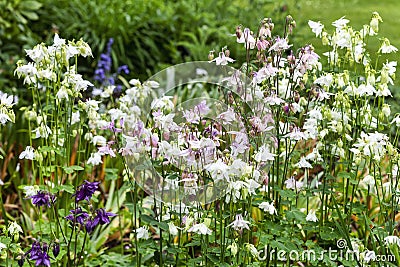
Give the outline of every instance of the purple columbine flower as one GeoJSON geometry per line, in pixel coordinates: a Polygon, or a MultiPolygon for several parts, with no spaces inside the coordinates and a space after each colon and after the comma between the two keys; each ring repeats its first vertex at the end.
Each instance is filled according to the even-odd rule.
{"type": "Polygon", "coordinates": [[[90,233],[91,233],[94,229],[99,223],[99,218],[95,217],[94,219],[91,219],[87,221],[85,227],[87,232],[90,233]]]}
{"type": "Polygon", "coordinates": [[[107,224],[110,223],[110,218],[108,217],[112,217],[116,216],[116,214],[109,212],[107,212],[102,208],[97,210],[96,211],[97,214],[95,218],[97,218],[99,219],[99,223],[103,225],[103,224],[107,224]]]}
{"type": "Polygon", "coordinates": [[[85,200],[89,201],[92,196],[97,189],[100,182],[88,182],[86,179],[83,184],[79,186],[74,195],[76,199],[76,202],[78,202],[85,199],[85,200]]]}
{"type": "Polygon", "coordinates": [[[49,193],[45,191],[39,191],[37,194],[30,197],[32,201],[32,205],[33,204],[39,207],[42,206],[46,206],[50,207],[53,202],[54,204],[55,200],[55,196],[54,196],[49,193]]]}
{"type": "Polygon", "coordinates": [[[46,253],[48,252],[40,251],[38,253],[30,258],[31,260],[35,260],[35,266],[45,266],[50,267],[50,259],[48,254],[46,253]]]}
{"type": "Polygon", "coordinates": [[[81,208],[78,208],[74,210],[70,210],[70,214],[65,217],[66,219],[71,221],[73,222],[75,221],[80,224],[83,225],[86,220],[89,216],[88,213],[84,212],[83,212],[81,208]]]}
{"type": "Polygon", "coordinates": [[[50,259],[48,253],[47,255],[47,251],[48,247],[46,243],[43,243],[43,249],[42,247],[38,241],[35,241],[32,245],[31,249],[28,251],[31,260],[35,260],[35,266],[45,266],[49,267],[50,265],[50,259]]]}

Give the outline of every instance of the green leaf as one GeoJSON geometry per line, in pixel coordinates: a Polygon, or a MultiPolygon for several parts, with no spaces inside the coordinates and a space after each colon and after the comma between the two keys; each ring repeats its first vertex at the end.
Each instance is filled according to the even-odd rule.
{"type": "Polygon", "coordinates": [[[36,1],[30,0],[23,0],[25,1],[21,1],[20,6],[21,8],[31,10],[37,10],[42,7],[42,4],[36,1]]]}
{"type": "Polygon", "coordinates": [[[157,222],[154,218],[148,215],[144,214],[143,214],[141,215],[140,216],[141,220],[145,223],[148,224],[152,224],[156,222],[157,222]]]}
{"type": "Polygon", "coordinates": [[[27,18],[31,20],[36,20],[40,17],[34,12],[30,11],[21,11],[21,14],[25,16],[27,18]]]}
{"type": "Polygon", "coordinates": [[[75,171],[79,171],[84,170],[84,168],[80,166],[74,165],[70,166],[64,166],[62,167],[66,174],[70,174],[74,172],[75,171]]]}

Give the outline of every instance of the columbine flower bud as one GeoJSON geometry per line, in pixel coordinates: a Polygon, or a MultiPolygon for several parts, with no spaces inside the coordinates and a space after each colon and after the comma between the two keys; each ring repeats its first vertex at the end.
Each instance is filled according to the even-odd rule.
{"type": "Polygon", "coordinates": [[[210,51],[209,50],[208,59],[210,61],[212,61],[214,58],[214,50],[210,51]]]}
{"type": "Polygon", "coordinates": [[[322,32],[322,44],[325,45],[329,45],[329,42],[328,33],[324,32],[322,32]]]}
{"type": "Polygon", "coordinates": [[[372,17],[370,22],[370,26],[375,33],[377,33],[379,30],[379,22],[383,22],[381,17],[380,17],[379,13],[375,12],[373,12],[372,17]]]}
{"type": "Polygon", "coordinates": [[[25,259],[24,258],[23,256],[18,256],[17,259],[18,266],[22,267],[24,264],[25,259]]]}
{"type": "Polygon", "coordinates": [[[236,35],[237,39],[240,39],[242,35],[242,32],[241,25],[240,25],[236,27],[236,35]]]}
{"type": "Polygon", "coordinates": [[[389,117],[391,113],[390,106],[387,104],[383,104],[382,110],[382,114],[383,113],[385,117],[389,117]]]}
{"type": "Polygon", "coordinates": [[[230,249],[231,250],[231,254],[234,256],[236,256],[237,252],[238,252],[238,248],[236,243],[234,241],[232,244],[227,247],[227,249],[230,249]]]}
{"type": "Polygon", "coordinates": [[[54,257],[57,257],[59,254],[60,250],[60,246],[58,240],[56,240],[56,242],[53,246],[53,253],[54,257]]]}

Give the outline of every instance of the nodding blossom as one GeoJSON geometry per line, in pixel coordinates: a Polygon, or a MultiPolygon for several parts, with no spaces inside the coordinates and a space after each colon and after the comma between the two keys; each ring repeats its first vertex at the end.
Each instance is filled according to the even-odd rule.
{"type": "Polygon", "coordinates": [[[230,224],[228,225],[230,226],[235,230],[243,231],[241,230],[245,229],[250,230],[249,226],[250,222],[243,219],[243,216],[241,214],[237,214],[234,221],[230,224]]]}
{"type": "Polygon", "coordinates": [[[315,222],[319,221],[318,220],[317,215],[316,217],[315,211],[311,209],[307,215],[306,217],[306,221],[315,222]]]}
{"type": "Polygon", "coordinates": [[[29,146],[27,146],[23,152],[21,152],[20,156],[19,154],[19,159],[24,159],[33,160],[35,157],[35,152],[33,147],[29,146]]]}
{"type": "Polygon", "coordinates": [[[211,229],[210,229],[203,223],[198,223],[200,224],[195,224],[189,229],[186,231],[196,233],[202,235],[211,235],[212,233],[211,229]]]}
{"type": "Polygon", "coordinates": [[[76,202],[83,201],[81,200],[85,200],[89,201],[94,193],[98,188],[98,184],[99,186],[100,182],[90,182],[86,180],[85,179],[84,183],[79,186],[74,194],[76,202]]]}

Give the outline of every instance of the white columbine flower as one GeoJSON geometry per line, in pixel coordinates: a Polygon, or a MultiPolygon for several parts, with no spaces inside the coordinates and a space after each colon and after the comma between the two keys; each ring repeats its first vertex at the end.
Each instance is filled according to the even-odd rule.
{"type": "Polygon", "coordinates": [[[32,196],[37,194],[40,189],[38,189],[40,188],[36,185],[32,186],[24,186],[23,190],[24,190],[25,197],[28,198],[32,196]]]}
{"type": "Polygon", "coordinates": [[[263,202],[259,204],[259,208],[265,211],[266,213],[267,211],[270,215],[277,214],[277,212],[272,202],[270,205],[268,202],[263,202]]]}
{"type": "Polygon", "coordinates": [[[306,217],[306,221],[315,222],[319,221],[318,220],[317,215],[316,217],[315,211],[311,209],[307,215],[306,217]]]}
{"type": "Polygon", "coordinates": [[[240,43],[244,43],[246,49],[254,49],[255,47],[256,42],[255,38],[251,35],[251,32],[249,28],[245,28],[242,35],[241,34],[240,38],[237,38],[237,42],[240,43]]]}
{"type": "Polygon", "coordinates": [[[236,256],[236,255],[238,251],[238,247],[236,243],[237,242],[233,242],[232,244],[227,247],[227,250],[231,250],[231,254],[234,256],[236,256]]]}
{"type": "Polygon", "coordinates": [[[308,23],[309,26],[316,35],[316,37],[321,37],[321,34],[324,27],[324,25],[319,22],[321,21],[315,22],[311,20],[309,20],[308,23]]]}
{"type": "Polygon", "coordinates": [[[92,142],[94,145],[105,146],[107,142],[106,138],[102,136],[94,136],[92,140],[92,142]]]}
{"type": "Polygon", "coordinates": [[[228,64],[229,63],[236,61],[231,58],[226,56],[224,52],[220,52],[218,57],[217,57],[211,61],[209,62],[214,62],[215,60],[216,65],[220,65],[223,66],[228,64]]]}
{"type": "Polygon", "coordinates": [[[346,26],[349,21],[347,18],[346,20],[344,16],[339,19],[333,22],[332,25],[338,29],[339,30],[346,26]]]}
{"type": "Polygon", "coordinates": [[[211,235],[212,231],[203,223],[199,223],[192,226],[188,231],[189,232],[193,232],[202,235],[211,235]]]}
{"type": "Polygon", "coordinates": [[[20,225],[18,225],[15,221],[13,222],[9,225],[8,230],[11,236],[12,234],[13,236],[20,233],[23,233],[23,231],[20,225]]]}
{"type": "Polygon", "coordinates": [[[312,168],[312,165],[307,161],[305,157],[301,157],[300,161],[294,165],[297,167],[300,168],[312,168]]]}
{"type": "Polygon", "coordinates": [[[34,148],[30,146],[27,146],[24,151],[20,153],[19,159],[24,159],[33,160],[35,157],[34,148]]]}
{"type": "Polygon", "coordinates": [[[270,153],[269,146],[268,146],[265,144],[260,147],[258,152],[256,153],[254,157],[255,161],[259,162],[272,161],[274,160],[274,158],[276,155],[272,153],[270,153]]]}
{"type": "Polygon", "coordinates": [[[302,188],[303,186],[303,182],[299,181],[296,181],[293,176],[291,177],[287,180],[285,182],[286,188],[289,189],[293,189],[297,190],[302,188]]]}
{"type": "Polygon", "coordinates": [[[397,52],[398,50],[397,48],[390,44],[390,42],[387,38],[383,38],[383,41],[380,48],[379,47],[378,53],[387,54],[394,52],[397,52]]]}
{"type": "Polygon", "coordinates": [[[168,224],[169,228],[169,233],[173,236],[179,235],[178,234],[178,229],[174,224],[173,222],[169,222],[168,224]]]}
{"type": "Polygon", "coordinates": [[[136,234],[137,235],[137,239],[144,239],[146,240],[150,238],[148,228],[148,226],[145,226],[141,227],[135,230],[133,230],[136,234]]]}
{"type": "Polygon", "coordinates": [[[87,164],[94,165],[94,166],[103,163],[101,158],[101,154],[98,152],[94,153],[91,153],[91,155],[88,160],[87,163],[87,164]]]}
{"type": "Polygon", "coordinates": [[[243,219],[242,215],[241,214],[237,214],[234,221],[230,224],[228,225],[231,226],[236,230],[240,230],[241,232],[245,227],[245,229],[250,230],[249,226],[250,222],[243,219]]]}
{"type": "Polygon", "coordinates": [[[0,255],[2,251],[2,250],[8,247],[4,244],[0,242],[0,255]]]}

